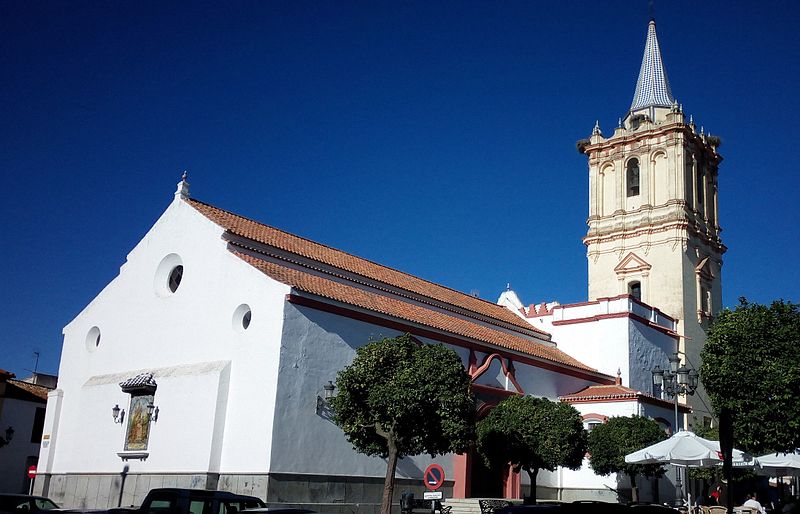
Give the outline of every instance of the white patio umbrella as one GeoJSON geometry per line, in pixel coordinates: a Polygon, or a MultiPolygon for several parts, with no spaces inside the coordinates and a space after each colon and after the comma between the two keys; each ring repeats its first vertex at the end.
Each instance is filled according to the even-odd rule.
{"type": "Polygon", "coordinates": [[[800,476],[800,455],[796,453],[779,453],[775,454],[767,454],[756,458],[760,468],[759,473],[763,475],[778,476],[800,476]]]}
{"type": "MultiPolygon", "coordinates": [[[[666,463],[684,467],[711,467],[721,464],[723,460],[718,441],[707,440],[689,431],[682,430],[665,440],[625,456],[625,462],[632,464],[645,464],[666,463]]],[[[739,450],[733,449],[733,461],[736,466],[746,466],[751,463],[755,464],[753,457],[739,450]]]]}

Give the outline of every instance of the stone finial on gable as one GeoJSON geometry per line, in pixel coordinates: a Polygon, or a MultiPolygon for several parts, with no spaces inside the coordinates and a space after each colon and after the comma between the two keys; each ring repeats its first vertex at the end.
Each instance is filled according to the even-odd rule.
{"type": "Polygon", "coordinates": [[[622,369],[618,368],[616,377],[615,382],[616,385],[620,385],[622,384],[621,375],[621,370],[622,369]]]}
{"type": "Polygon", "coordinates": [[[177,185],[177,189],[175,193],[176,198],[184,199],[184,200],[189,198],[189,184],[187,181],[188,176],[188,172],[184,171],[182,175],[181,180],[177,185]]]}

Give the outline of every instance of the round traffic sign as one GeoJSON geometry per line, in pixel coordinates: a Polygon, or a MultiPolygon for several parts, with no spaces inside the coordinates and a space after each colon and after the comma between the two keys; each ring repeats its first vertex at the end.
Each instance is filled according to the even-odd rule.
{"type": "Polygon", "coordinates": [[[37,473],[37,466],[35,465],[31,465],[27,470],[27,477],[32,479],[33,477],[34,479],[37,473]]]}
{"type": "Polygon", "coordinates": [[[423,476],[424,485],[429,490],[434,491],[440,488],[444,482],[445,476],[443,468],[438,464],[430,464],[425,470],[423,476]]]}

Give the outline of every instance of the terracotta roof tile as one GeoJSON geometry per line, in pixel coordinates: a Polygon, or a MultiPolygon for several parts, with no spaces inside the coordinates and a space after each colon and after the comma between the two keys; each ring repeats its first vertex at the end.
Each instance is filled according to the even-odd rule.
{"type": "Polygon", "coordinates": [[[187,202],[202,214],[231,233],[267,245],[338,268],[342,270],[456,307],[505,324],[549,337],[548,333],[535,327],[504,307],[451,289],[373,262],[249,219],[190,198],[187,202]]]}
{"type": "Polygon", "coordinates": [[[556,348],[509,333],[484,326],[480,324],[398,299],[337,282],[320,276],[259,259],[249,255],[234,251],[233,253],[270,277],[297,290],[385,315],[503,348],[515,351],[558,364],[589,371],[596,371],[556,348]]]}
{"type": "Polygon", "coordinates": [[[52,389],[39,385],[33,384],[19,380],[11,379],[7,381],[8,385],[18,388],[42,400],[47,401],[48,394],[52,389]]]}
{"type": "Polygon", "coordinates": [[[579,399],[595,399],[618,398],[635,398],[639,395],[644,395],[644,393],[628,387],[617,384],[612,385],[602,385],[590,386],[578,392],[560,397],[562,400],[579,399]]]}
{"type": "Polygon", "coordinates": [[[145,372],[140,374],[119,383],[119,385],[123,390],[127,389],[145,387],[157,387],[157,384],[154,378],[152,373],[145,372]]]}
{"type": "MultiPolygon", "coordinates": [[[[618,384],[612,385],[599,385],[589,386],[575,393],[559,397],[559,400],[568,403],[588,403],[608,401],[632,400],[661,406],[666,408],[670,408],[674,406],[674,402],[653,396],[653,395],[618,384]]],[[[691,408],[680,403],[678,407],[681,412],[690,412],[691,408]]]]}

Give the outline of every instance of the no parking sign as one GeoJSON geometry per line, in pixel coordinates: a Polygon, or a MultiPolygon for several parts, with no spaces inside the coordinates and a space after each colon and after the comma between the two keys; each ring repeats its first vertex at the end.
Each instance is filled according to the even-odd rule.
{"type": "Polygon", "coordinates": [[[435,491],[441,487],[445,478],[445,474],[443,468],[438,464],[430,464],[425,470],[423,476],[423,480],[426,488],[431,491],[435,491]]]}

